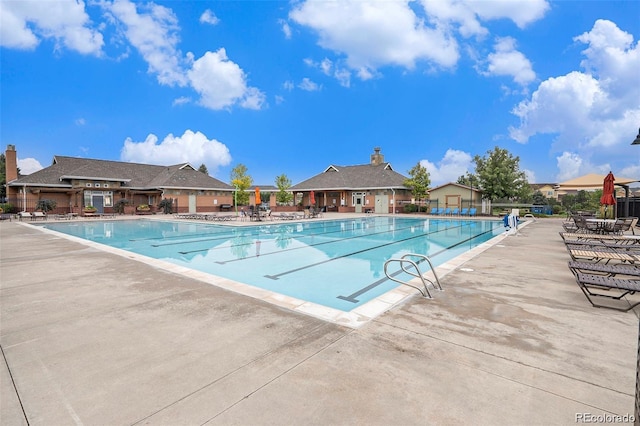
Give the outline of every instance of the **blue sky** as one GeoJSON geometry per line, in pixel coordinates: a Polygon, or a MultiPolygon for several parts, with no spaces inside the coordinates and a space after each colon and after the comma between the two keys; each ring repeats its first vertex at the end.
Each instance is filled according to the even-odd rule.
{"type": "Polygon", "coordinates": [[[473,155],[483,156],[497,145],[518,157],[530,183],[556,183],[585,174],[614,172],[616,176],[640,179],[640,146],[631,146],[640,125],[640,1],[509,1],[505,0],[369,1],[166,1],[134,2],[127,0],[2,0],[0,4],[1,130],[2,151],[8,143],[16,146],[20,170],[26,174],[48,166],[56,155],[168,165],[188,162],[197,167],[205,163],[211,175],[228,183],[231,169],[242,162],[257,185],[273,184],[277,175],[286,174],[294,184],[323,171],[327,166],[365,164],[377,146],[396,170],[405,175],[419,161],[430,172],[433,187],[453,180],[473,169],[473,155]]]}

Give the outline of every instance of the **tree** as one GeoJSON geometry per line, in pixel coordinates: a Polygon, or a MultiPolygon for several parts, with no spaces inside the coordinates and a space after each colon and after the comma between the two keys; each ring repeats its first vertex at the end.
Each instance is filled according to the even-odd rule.
{"type": "Polygon", "coordinates": [[[404,181],[404,186],[405,186],[411,189],[413,195],[417,200],[421,200],[426,198],[430,185],[430,178],[427,169],[418,162],[408,173],[410,177],[404,181]]]}
{"type": "Polygon", "coordinates": [[[474,188],[480,188],[480,184],[477,176],[468,172],[464,175],[460,176],[457,180],[457,184],[468,186],[474,188]]]}
{"type": "Polygon", "coordinates": [[[276,195],[276,199],[277,203],[286,204],[290,203],[293,198],[293,194],[289,190],[292,184],[289,178],[284,174],[276,177],[275,184],[279,191],[278,191],[276,195]]]}
{"type": "Polygon", "coordinates": [[[539,191],[534,192],[533,195],[532,200],[532,204],[537,205],[546,205],[548,202],[547,198],[543,195],[541,191],[537,190],[539,191]]]}
{"type": "Polygon", "coordinates": [[[0,200],[4,200],[6,196],[6,159],[5,154],[0,154],[0,200]]]}
{"type": "Polygon", "coordinates": [[[236,205],[249,205],[249,194],[247,191],[252,184],[252,178],[247,174],[248,168],[242,164],[239,164],[231,170],[231,185],[236,188],[236,205]]]}
{"type": "Polygon", "coordinates": [[[208,175],[208,170],[205,164],[203,162],[198,169],[198,171],[199,171],[207,175],[208,175]]]}
{"type": "Polygon", "coordinates": [[[46,199],[42,199],[37,202],[35,210],[39,210],[46,213],[55,209],[57,204],[55,200],[46,199]]]}
{"type": "Polygon", "coordinates": [[[487,151],[486,157],[474,156],[476,174],[479,180],[480,187],[483,192],[483,198],[492,201],[502,199],[512,199],[522,196],[531,191],[526,179],[524,172],[519,170],[519,157],[514,157],[505,149],[495,147],[493,151],[487,151]]]}

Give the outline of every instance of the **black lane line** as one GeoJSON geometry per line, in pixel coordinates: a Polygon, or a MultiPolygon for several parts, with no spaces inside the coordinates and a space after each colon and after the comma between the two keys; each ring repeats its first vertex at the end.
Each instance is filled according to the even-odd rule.
{"type": "Polygon", "coordinates": [[[265,275],[266,278],[274,279],[275,280],[282,276],[302,270],[313,267],[358,254],[377,249],[383,247],[400,243],[408,241],[413,239],[420,238],[437,233],[446,231],[454,228],[444,228],[446,229],[439,230],[432,232],[421,234],[388,243],[383,244],[375,246],[342,255],[333,258],[307,265],[294,269],[277,274],[273,275],[265,275]]]}
{"type": "MultiPolygon", "coordinates": [[[[388,230],[384,231],[362,235],[357,235],[350,237],[346,237],[339,240],[327,241],[312,244],[308,244],[303,247],[298,247],[286,249],[282,249],[277,251],[262,253],[261,256],[265,256],[279,254],[286,251],[300,250],[327,244],[332,244],[353,239],[362,238],[389,233],[391,231],[388,230]]],[[[233,262],[245,260],[254,257],[258,257],[257,255],[253,255],[242,258],[233,259],[225,261],[216,261],[215,263],[222,265],[233,262]]],[[[369,250],[371,249],[367,249],[344,255],[318,263],[316,264],[322,264],[337,258],[345,257],[365,251],[369,250]]],[[[432,231],[415,237],[425,236],[452,229],[456,229],[454,227],[441,230],[432,231]]],[[[271,276],[264,276],[274,279],[278,278],[271,278],[287,274],[290,272],[286,272],[271,276]]],[[[386,243],[377,247],[382,247],[389,244],[393,244],[406,240],[399,240],[392,243],[386,243]]],[[[393,232],[412,228],[409,226],[404,228],[399,228],[393,232]]],[[[178,252],[182,254],[187,254],[191,252],[178,252]]],[[[305,266],[307,267],[315,266],[315,264],[305,266]]],[[[247,243],[247,245],[253,244],[255,242],[247,243]]],[[[298,269],[303,269],[306,267],[302,267],[298,269]]],[[[196,250],[200,252],[204,250],[196,250]]],[[[237,247],[241,245],[236,245],[237,247]]]]}
{"type": "MultiPolygon", "coordinates": [[[[347,296],[342,296],[342,295],[335,297],[352,303],[357,303],[360,301],[355,298],[367,292],[388,280],[387,278],[382,278],[363,288],[347,296]]],[[[462,244],[472,240],[480,236],[494,231],[492,228],[491,230],[483,232],[467,239],[454,244],[448,247],[442,249],[435,253],[429,257],[434,257],[444,252],[462,244]]],[[[401,269],[390,275],[394,277],[399,274],[403,272],[401,269]]],[[[424,259],[419,259],[416,263],[424,262],[424,259]]]]}
{"type": "MultiPolygon", "coordinates": [[[[321,245],[339,242],[335,240],[332,241],[324,241],[318,243],[308,244],[303,247],[298,247],[286,249],[282,249],[277,251],[260,254],[263,256],[281,253],[285,251],[289,251],[298,250],[321,245]]],[[[299,240],[304,240],[317,237],[325,236],[326,235],[347,232],[342,230],[299,236],[291,236],[299,240]]],[[[390,232],[389,230],[359,235],[355,235],[348,237],[343,237],[338,241],[344,241],[359,238],[367,237],[384,234],[390,232]]],[[[208,251],[214,249],[224,249],[222,248],[219,247],[215,248],[201,249],[189,251],[180,251],[179,254],[187,254],[208,251]]],[[[254,256],[247,256],[247,257],[222,261],[217,261],[218,264],[224,264],[232,262],[241,261],[254,256]]],[[[245,245],[251,245],[256,242],[252,241],[246,243],[233,245],[233,247],[239,247],[245,245]]],[[[403,228],[399,228],[395,231],[400,231],[411,228],[411,226],[403,228]]],[[[383,224],[379,227],[385,226],[383,224]]],[[[378,226],[373,228],[379,228],[378,226]]],[[[446,229],[452,229],[451,227],[446,229]]]]}
{"type": "MultiPolygon", "coordinates": [[[[211,241],[232,239],[239,236],[248,237],[264,235],[258,231],[256,232],[248,232],[240,235],[226,234],[224,236],[212,238],[205,238],[196,240],[182,241],[167,243],[152,244],[151,247],[162,247],[172,245],[176,245],[187,244],[195,242],[211,241]]],[[[324,235],[339,232],[344,232],[341,230],[337,230],[337,231],[321,232],[303,236],[308,237],[324,235]]],[[[210,250],[208,249],[200,249],[196,250],[178,252],[182,254],[186,254],[210,250]]],[[[318,227],[311,228],[312,230],[319,229],[326,229],[327,227],[318,227]]],[[[149,238],[149,240],[161,239],[163,237],[152,237],[154,238],[149,238]]],[[[128,241],[140,241],[145,239],[131,239],[128,241]]],[[[290,225],[278,224],[272,226],[292,226],[290,225]]],[[[332,225],[328,228],[334,228],[339,225],[332,225]]],[[[171,238],[185,238],[180,236],[170,237],[171,238]]],[[[268,235],[274,235],[278,232],[272,232],[268,235]]],[[[216,234],[220,236],[220,233],[216,234]]],[[[195,236],[197,234],[191,234],[195,236]]]]}

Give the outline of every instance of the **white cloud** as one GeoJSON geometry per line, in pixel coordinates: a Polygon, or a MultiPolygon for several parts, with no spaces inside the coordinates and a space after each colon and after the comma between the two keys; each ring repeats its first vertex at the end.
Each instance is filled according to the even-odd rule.
{"type": "MultiPolygon", "coordinates": [[[[634,45],[632,37],[609,21],[598,20],[591,31],[578,36],[574,40],[589,44],[583,52],[585,58],[580,64],[586,72],[573,71],[563,76],[551,77],[541,83],[530,98],[519,103],[511,112],[521,119],[519,126],[510,128],[510,136],[518,142],[525,143],[532,137],[539,134],[549,134],[555,137],[552,152],[572,151],[579,158],[589,160],[597,157],[599,165],[588,166],[592,169],[611,164],[612,170],[629,167],[638,163],[637,155],[629,145],[640,120],[640,78],[637,71],[640,67],[640,49],[638,43],[634,45]]],[[[571,160],[576,158],[563,154],[558,165],[561,176],[568,175],[575,165],[571,160]]],[[[587,169],[584,163],[582,169],[587,169]]]]}
{"type": "Polygon", "coordinates": [[[527,169],[522,169],[523,173],[524,173],[528,183],[533,183],[537,182],[536,176],[534,171],[527,169]]]}
{"type": "Polygon", "coordinates": [[[177,17],[170,9],[153,3],[135,4],[128,0],[116,0],[112,3],[101,3],[120,23],[124,24],[124,34],[126,38],[140,53],[148,65],[150,73],[157,74],[157,79],[160,84],[171,86],[175,85],[184,86],[188,83],[182,68],[183,60],[177,46],[180,40],[178,35],[179,27],[177,17]],[[141,7],[139,13],[137,6],[141,7]]]}
{"type": "Polygon", "coordinates": [[[281,25],[281,27],[286,39],[290,39],[292,35],[292,32],[290,26],[285,20],[282,19],[278,21],[281,25]]]}
{"type": "Polygon", "coordinates": [[[208,9],[200,16],[200,22],[203,23],[209,24],[214,26],[216,25],[220,22],[219,18],[215,15],[215,13],[208,9]]]}
{"type": "Polygon", "coordinates": [[[283,88],[288,91],[292,91],[295,87],[295,83],[289,80],[288,80],[283,83],[283,88]]]}
{"type": "Polygon", "coordinates": [[[200,58],[194,62],[192,67],[187,74],[191,85],[201,96],[199,103],[204,106],[216,110],[227,108],[237,103],[246,108],[255,109],[260,109],[265,101],[265,94],[255,88],[247,86],[246,76],[244,72],[238,65],[227,58],[225,49],[221,48],[216,52],[207,52],[200,58]]]}
{"type": "Polygon", "coordinates": [[[104,43],[102,34],[91,26],[91,21],[85,10],[85,3],[80,0],[60,0],[56,1],[0,1],[0,45],[10,48],[21,49],[34,49],[42,39],[51,39],[55,41],[57,50],[64,48],[84,54],[101,55],[104,43]]]}
{"type": "Polygon", "coordinates": [[[127,137],[124,143],[120,157],[122,161],[170,166],[187,162],[197,168],[202,164],[206,165],[209,172],[212,176],[218,167],[230,164],[231,156],[226,145],[214,139],[208,139],[203,133],[186,130],[182,136],[176,137],[172,134],[167,135],[162,142],[158,143],[157,135],[149,134],[143,142],[136,142],[127,137]]]}
{"type": "Polygon", "coordinates": [[[314,82],[308,78],[303,78],[301,82],[298,85],[299,88],[306,91],[317,91],[321,90],[321,86],[314,82]]]}
{"type": "Polygon", "coordinates": [[[457,62],[459,55],[456,41],[444,29],[437,27],[428,27],[423,19],[418,17],[406,2],[379,2],[359,1],[306,2],[296,5],[290,13],[290,18],[298,24],[310,27],[318,33],[320,46],[346,56],[346,63],[349,68],[357,72],[361,79],[371,78],[375,74],[378,67],[392,65],[413,69],[417,61],[426,61],[441,67],[451,67],[457,62]]]}
{"type": "Polygon", "coordinates": [[[558,182],[565,181],[579,176],[583,174],[582,169],[582,158],[578,155],[574,153],[568,152],[564,152],[556,158],[558,170],[559,170],[557,177],[558,182]]]}
{"type": "Polygon", "coordinates": [[[23,159],[17,159],[17,165],[20,170],[20,175],[28,175],[43,169],[43,166],[39,162],[39,161],[33,158],[27,158],[23,159]]]}
{"type": "Polygon", "coordinates": [[[493,76],[511,76],[517,84],[525,85],[535,80],[536,75],[532,68],[531,62],[520,52],[516,48],[516,41],[511,37],[504,37],[497,40],[494,46],[495,52],[488,55],[486,69],[481,74],[493,76]]]}
{"type": "Polygon", "coordinates": [[[488,30],[479,22],[500,19],[508,19],[514,22],[520,28],[524,28],[529,24],[542,18],[550,7],[546,0],[534,0],[525,2],[509,0],[477,1],[469,0],[422,0],[423,6],[432,19],[438,20],[444,25],[455,25],[462,36],[466,38],[473,36],[482,37],[488,34],[488,30]]]}
{"type": "Polygon", "coordinates": [[[438,186],[450,182],[456,182],[459,177],[466,174],[466,172],[472,170],[472,156],[468,153],[458,150],[448,149],[442,159],[438,163],[433,163],[427,160],[421,160],[420,164],[427,169],[429,173],[432,187],[438,186]]]}
{"type": "Polygon", "coordinates": [[[175,99],[174,100],[172,103],[173,106],[178,106],[190,103],[191,101],[192,100],[188,97],[179,97],[175,99]]]}

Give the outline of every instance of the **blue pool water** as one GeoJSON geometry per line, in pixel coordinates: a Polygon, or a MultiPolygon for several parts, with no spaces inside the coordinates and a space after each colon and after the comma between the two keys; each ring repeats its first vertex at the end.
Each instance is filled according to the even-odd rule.
{"type": "Polygon", "coordinates": [[[182,221],[134,220],[70,222],[44,224],[45,228],[150,257],[293,297],[347,312],[398,286],[386,278],[383,267],[386,260],[410,253],[419,253],[429,256],[435,267],[504,232],[502,222],[465,220],[383,217],[371,217],[339,220],[310,220],[302,222],[276,222],[254,226],[233,227],[210,223],[197,223],[182,221]]]}

